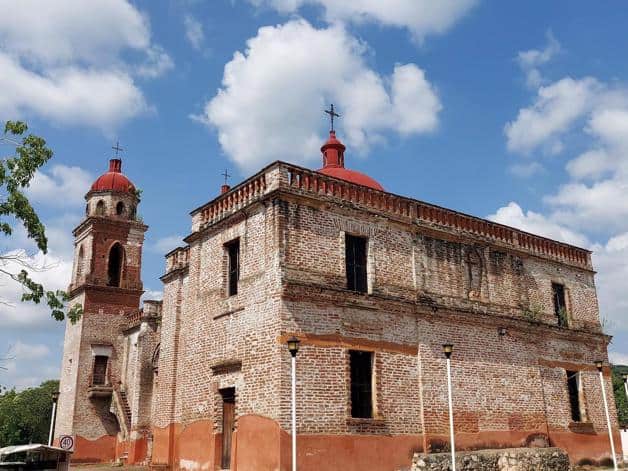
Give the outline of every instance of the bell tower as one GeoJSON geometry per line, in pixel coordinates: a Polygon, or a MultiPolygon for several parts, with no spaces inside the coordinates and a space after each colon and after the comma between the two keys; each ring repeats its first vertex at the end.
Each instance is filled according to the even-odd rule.
{"type": "Polygon", "coordinates": [[[73,231],[75,241],[73,270],[68,292],[70,296],[69,305],[80,304],[83,310],[82,318],[75,324],[66,323],[58,415],[55,436],[70,435],[74,438],[74,461],[110,461],[116,458],[116,436],[120,430],[126,406],[124,395],[119,389],[121,377],[124,342],[123,332],[127,326],[129,317],[138,313],[143,289],[141,274],[142,248],[147,227],[137,216],[139,193],[133,184],[122,172],[122,161],[117,156],[109,161],[109,169],[94,182],[86,196],[85,218],[73,231]]]}

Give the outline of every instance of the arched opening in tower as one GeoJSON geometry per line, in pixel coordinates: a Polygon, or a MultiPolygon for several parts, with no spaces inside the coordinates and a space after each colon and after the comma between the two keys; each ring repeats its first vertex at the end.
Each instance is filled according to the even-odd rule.
{"type": "Polygon", "coordinates": [[[84,267],[84,249],[82,245],[79,250],[77,263],[76,272],[76,278],[79,283],[83,275],[84,267]]]}
{"type": "Polygon", "coordinates": [[[119,287],[122,275],[123,264],[124,256],[124,252],[122,247],[119,243],[115,243],[110,249],[108,265],[108,286],[119,287]]]}

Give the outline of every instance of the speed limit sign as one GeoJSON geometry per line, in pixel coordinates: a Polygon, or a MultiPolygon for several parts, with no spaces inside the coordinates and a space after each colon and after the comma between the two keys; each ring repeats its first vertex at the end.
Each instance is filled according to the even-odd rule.
{"type": "Polygon", "coordinates": [[[61,448],[65,450],[70,450],[72,449],[74,445],[74,441],[73,437],[68,435],[65,435],[60,437],[59,443],[61,448]]]}

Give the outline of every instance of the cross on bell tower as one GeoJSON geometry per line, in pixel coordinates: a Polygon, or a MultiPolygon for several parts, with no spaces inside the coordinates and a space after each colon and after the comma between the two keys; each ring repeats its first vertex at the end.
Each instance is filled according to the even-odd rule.
{"type": "Polygon", "coordinates": [[[324,112],[330,116],[331,126],[330,131],[332,132],[336,131],[334,129],[334,118],[337,117],[339,118],[340,116],[339,114],[335,112],[333,103],[332,103],[329,110],[324,110],[324,112]]]}

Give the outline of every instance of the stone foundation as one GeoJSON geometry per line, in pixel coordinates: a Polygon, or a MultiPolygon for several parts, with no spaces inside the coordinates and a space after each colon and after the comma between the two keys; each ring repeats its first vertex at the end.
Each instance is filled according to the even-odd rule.
{"type": "MultiPolygon", "coordinates": [[[[518,448],[514,449],[485,450],[462,452],[456,453],[456,469],[460,471],[525,471],[529,470],[540,471],[566,471],[570,469],[569,457],[564,451],[558,448],[518,448]]],[[[451,458],[450,453],[440,453],[430,454],[414,453],[411,471],[446,471],[450,470],[451,458]]]]}

